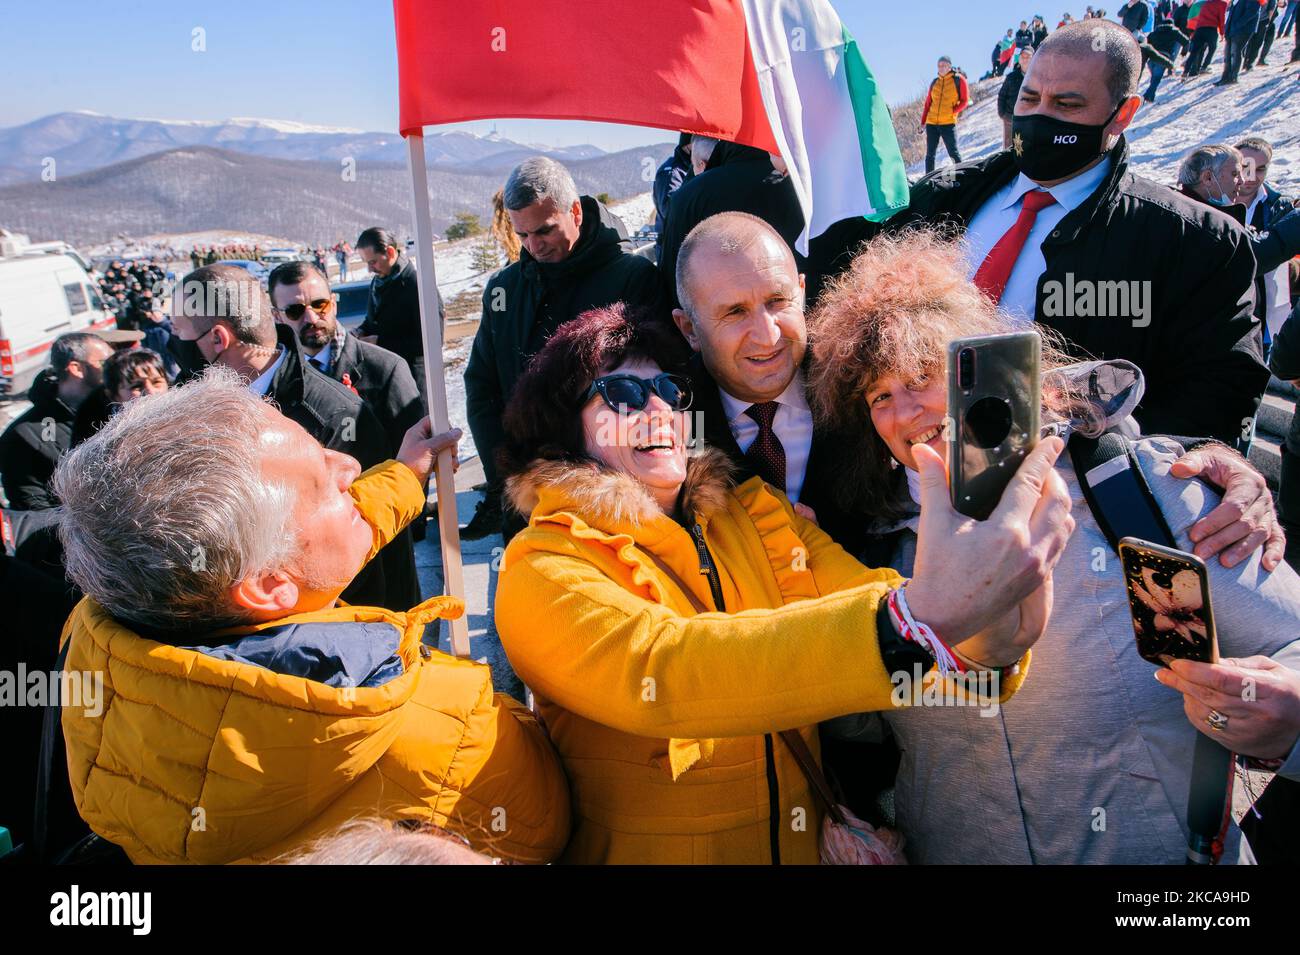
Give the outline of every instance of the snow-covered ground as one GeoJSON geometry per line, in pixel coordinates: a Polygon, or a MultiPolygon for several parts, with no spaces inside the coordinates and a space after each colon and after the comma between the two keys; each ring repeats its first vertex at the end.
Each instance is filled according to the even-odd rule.
{"type": "MultiPolygon", "coordinates": [[[[1213,143],[1234,144],[1247,136],[1260,135],[1274,145],[1275,153],[1268,179],[1290,195],[1300,194],[1300,67],[1294,64],[1259,67],[1243,73],[1237,86],[1217,87],[1212,84],[1221,74],[1222,58],[1220,54],[1206,73],[1184,84],[1178,77],[1167,77],[1158,90],[1157,103],[1143,105],[1127,134],[1135,173],[1160,182],[1173,185],[1182,158],[1196,146],[1213,143]]],[[[963,159],[979,159],[1001,149],[1002,125],[997,113],[995,95],[972,107],[959,124],[957,132],[963,159]]],[[[1284,64],[1291,50],[1289,40],[1271,51],[1273,64],[1284,64]]],[[[923,174],[923,162],[908,168],[913,179],[923,174]]],[[[948,162],[944,147],[939,147],[939,167],[948,162]]],[[[1144,73],[1139,92],[1145,92],[1149,77],[1144,73]]],[[[1002,80],[986,80],[995,92],[1002,80]]]]}

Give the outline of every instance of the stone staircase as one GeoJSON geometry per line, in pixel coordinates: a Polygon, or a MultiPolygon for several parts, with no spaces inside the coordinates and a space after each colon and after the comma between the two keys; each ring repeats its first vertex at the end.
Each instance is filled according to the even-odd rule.
{"type": "Polygon", "coordinates": [[[1275,377],[1270,382],[1259,410],[1256,423],[1256,435],[1250,451],[1250,462],[1261,472],[1276,496],[1280,475],[1281,447],[1290,428],[1300,394],[1294,386],[1275,377]]]}

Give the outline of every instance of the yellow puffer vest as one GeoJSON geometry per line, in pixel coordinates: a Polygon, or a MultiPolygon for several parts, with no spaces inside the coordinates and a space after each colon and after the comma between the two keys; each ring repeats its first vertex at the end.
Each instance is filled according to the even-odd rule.
{"type": "Polygon", "coordinates": [[[717,572],[727,613],[718,613],[693,535],[661,512],[638,481],[600,468],[542,463],[509,483],[515,505],[532,520],[507,548],[496,603],[496,624],[512,664],[533,692],[571,780],[576,822],[565,861],[623,863],[817,863],[821,811],[778,731],[797,728],[817,754],[816,723],[836,715],[889,708],[892,687],[880,656],[875,629],[879,600],[902,580],[891,570],[871,570],[858,563],[812,524],[797,516],[784,496],[755,478],[731,491],[723,456],[710,450],[690,459],[683,509],[693,515],[717,572]]]}
{"type": "MultiPolygon", "coordinates": [[[[237,631],[244,634],[294,624],[386,625],[397,629],[402,672],[379,687],[338,687],[145,639],[119,623],[88,597],[77,606],[66,627],[69,669],[104,674],[103,707],[97,716],[69,707],[62,714],[71,783],[78,810],[94,831],[123,848],[134,862],[211,863],[270,860],[360,815],[425,820],[466,835],[478,850],[518,861],[547,862],[563,850],[569,830],[569,794],[559,761],[539,725],[523,707],[504,696],[493,696],[489,667],[443,655],[420,644],[426,622],[463,613],[460,600],[439,596],[406,613],[344,605],[237,631]]],[[[359,509],[376,530],[375,553],[423,507],[424,491],[406,466],[391,461],[366,472],[351,488],[359,509]]]]}

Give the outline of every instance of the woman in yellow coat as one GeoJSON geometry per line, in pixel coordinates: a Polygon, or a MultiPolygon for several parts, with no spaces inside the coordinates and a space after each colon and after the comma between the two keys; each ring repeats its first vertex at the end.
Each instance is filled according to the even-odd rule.
{"type": "Polygon", "coordinates": [[[92,705],[66,705],[62,713],[70,780],[78,811],[95,832],[121,847],[135,863],[219,863],[272,860],[357,818],[419,821],[454,830],[481,852],[515,861],[548,862],[563,850],[569,831],[568,789],[561,765],[538,723],[520,703],[494,694],[489,667],[440,654],[422,643],[426,623],[462,613],[461,600],[437,596],[406,613],[334,603],[348,579],[423,510],[432,453],[455,435],[429,439],[427,420],[411,429],[396,459],[359,475],[356,461],[323,448],[231,374],[214,370],[197,383],[133,402],[64,461],[54,479],[66,511],[62,529],[70,576],[87,592],[65,626],[68,672],[103,683],[92,705]],[[287,555],[269,562],[249,540],[287,555]],[[322,568],[336,567],[332,585],[322,568]]]}
{"type": "MultiPolygon", "coordinates": [[[[816,863],[822,810],[780,732],[795,728],[815,754],[817,722],[836,714],[889,707],[901,640],[888,624],[878,633],[883,600],[904,581],[892,571],[866,569],[794,510],[785,496],[756,478],[733,488],[725,459],[716,450],[686,455],[690,380],[661,370],[679,365],[683,343],[674,328],[651,318],[628,320],[620,305],[582,315],[557,330],[521,380],[506,411],[508,492],[531,523],[507,547],[496,602],[496,624],[510,660],[530,689],[569,774],[576,820],[565,861],[596,863],[816,863]]],[[[1022,623],[1017,602],[1040,590],[1050,571],[1001,588],[987,588],[967,619],[997,621],[978,635],[955,621],[948,626],[959,649],[996,666],[1019,667],[1001,682],[1001,699],[1016,691],[1028,662],[1020,658],[1042,627],[1030,613],[1022,623]]],[[[954,570],[928,550],[936,574],[925,587],[954,570]]],[[[1046,473],[1054,455],[1045,452],[1034,467],[1046,473]]],[[[922,590],[918,588],[912,611],[922,620],[922,590]]]]}

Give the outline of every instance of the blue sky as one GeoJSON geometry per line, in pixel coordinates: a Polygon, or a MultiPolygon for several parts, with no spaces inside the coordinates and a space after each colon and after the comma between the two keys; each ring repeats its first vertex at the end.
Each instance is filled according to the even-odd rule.
{"type": "MultiPolygon", "coordinates": [[[[173,119],[221,119],[251,116],[377,130],[397,128],[396,64],[391,3],[381,0],[229,0],[202,3],[153,0],[18,0],[5,4],[0,42],[0,126],[14,126],[53,112],[83,109],[116,116],[173,119]],[[206,52],[192,51],[192,30],[205,30],[206,52]]],[[[1053,27],[1067,8],[1078,18],[1086,4],[1063,0],[1050,7],[1012,0],[830,0],[864,51],[891,105],[922,91],[939,54],[947,54],[976,78],[986,70],[993,43],[1010,26],[1041,12],[1053,27]]],[[[669,139],[660,131],[597,124],[514,120],[497,123],[500,133],[515,140],[561,145],[589,142],[610,150],[669,139]]],[[[655,4],[674,0],[646,0],[647,29],[653,29],[655,4]]],[[[486,133],[492,123],[470,123],[458,127],[486,133]]],[[[1123,2],[1112,0],[1104,6],[1113,13],[1123,2]]]]}

